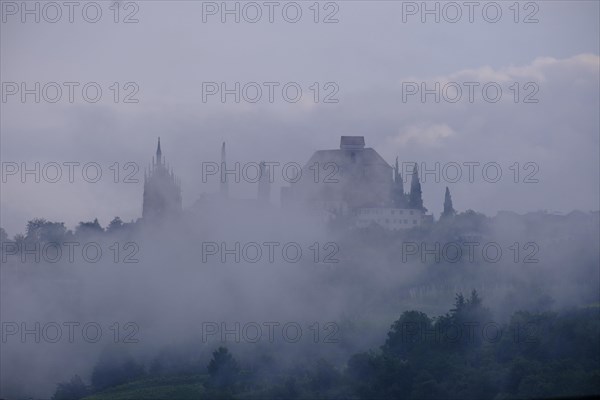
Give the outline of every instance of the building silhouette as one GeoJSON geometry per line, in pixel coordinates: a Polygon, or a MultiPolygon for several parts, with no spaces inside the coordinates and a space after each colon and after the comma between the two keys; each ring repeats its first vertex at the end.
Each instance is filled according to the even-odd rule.
{"type": "Polygon", "coordinates": [[[260,175],[258,185],[258,189],[257,198],[259,202],[264,203],[269,203],[270,199],[271,187],[271,177],[269,171],[266,167],[264,160],[259,165],[259,171],[260,175]]]}
{"type": "Polygon", "coordinates": [[[160,138],[158,138],[158,143],[156,153],[148,170],[145,172],[142,214],[142,218],[146,220],[160,220],[178,214],[182,209],[182,205],[181,186],[180,182],[166,164],[161,148],[160,138]]]}
{"type": "MultiPolygon", "coordinates": [[[[427,210],[423,205],[421,187],[416,165],[411,177],[411,189],[409,193],[404,193],[404,183],[398,167],[398,159],[393,168],[374,149],[365,147],[364,136],[341,136],[339,149],[317,150],[301,170],[298,178],[290,186],[281,188],[281,205],[285,208],[303,207],[326,219],[342,216],[353,220],[354,226],[363,227],[375,224],[391,230],[404,229],[432,222],[432,216],[426,214],[427,210]]],[[[181,184],[165,163],[159,138],[155,156],[149,169],[145,175],[142,216],[144,220],[158,220],[182,212],[181,184]]],[[[194,204],[194,209],[219,206],[230,210],[270,205],[271,177],[265,162],[258,163],[257,195],[255,199],[235,199],[230,197],[227,175],[239,173],[239,167],[227,170],[226,146],[224,141],[221,147],[220,185],[218,193],[204,194],[194,204]]]]}
{"type": "Polygon", "coordinates": [[[431,222],[432,216],[426,214],[426,210],[423,206],[420,183],[416,166],[411,178],[411,193],[404,193],[404,187],[397,160],[395,167],[390,166],[374,149],[365,147],[364,136],[341,136],[339,149],[317,150],[302,169],[300,179],[289,186],[282,188],[281,197],[283,206],[302,205],[326,219],[342,216],[349,217],[354,220],[355,225],[363,227],[374,224],[393,230],[408,228],[431,222]]]}
{"type": "Polygon", "coordinates": [[[220,172],[221,176],[220,181],[220,194],[222,198],[229,198],[229,189],[227,175],[226,152],[226,143],[223,141],[221,149],[221,165],[220,172]]]}

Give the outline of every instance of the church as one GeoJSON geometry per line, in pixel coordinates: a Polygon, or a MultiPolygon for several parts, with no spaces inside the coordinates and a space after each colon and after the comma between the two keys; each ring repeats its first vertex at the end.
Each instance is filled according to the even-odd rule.
{"type": "Polygon", "coordinates": [[[142,218],[146,220],[160,220],[179,213],[182,211],[182,205],[181,186],[180,182],[166,164],[161,148],[160,138],[158,138],[156,154],[144,177],[144,184],[142,214],[142,218]]]}
{"type": "MultiPolygon", "coordinates": [[[[341,216],[349,218],[358,227],[365,227],[375,224],[390,230],[404,229],[422,225],[433,221],[432,216],[426,214],[427,210],[423,205],[420,182],[416,165],[411,177],[410,192],[405,193],[403,180],[398,167],[398,159],[393,168],[374,149],[366,147],[364,136],[341,136],[339,149],[323,150],[316,151],[302,169],[298,180],[289,186],[281,188],[281,205],[285,209],[301,208],[324,220],[329,220],[341,216]]],[[[144,178],[143,210],[142,214],[143,220],[159,220],[167,216],[182,212],[181,184],[166,164],[162,151],[159,137],[156,154],[144,178]]],[[[270,177],[262,162],[260,168],[261,177],[258,182],[257,199],[250,201],[258,204],[268,205],[270,201],[270,177]]],[[[219,196],[215,198],[221,204],[233,206],[239,202],[229,198],[228,182],[226,176],[220,180],[219,196]]],[[[221,159],[223,170],[226,166],[225,142],[221,149],[221,159]]]]}
{"type": "Polygon", "coordinates": [[[356,226],[363,227],[376,224],[390,230],[404,229],[432,222],[432,216],[426,214],[427,210],[423,205],[420,183],[416,166],[411,177],[411,186],[409,194],[404,192],[404,183],[398,165],[397,159],[394,167],[390,166],[374,149],[366,147],[364,136],[341,136],[339,149],[323,150],[316,151],[302,169],[300,180],[282,189],[281,196],[282,207],[286,207],[302,205],[325,219],[333,218],[337,216],[346,216],[354,219],[356,226]]]}

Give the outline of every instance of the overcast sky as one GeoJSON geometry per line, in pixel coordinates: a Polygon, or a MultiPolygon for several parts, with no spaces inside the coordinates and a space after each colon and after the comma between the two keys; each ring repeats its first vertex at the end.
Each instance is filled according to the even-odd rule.
{"type": "MultiPolygon", "coordinates": [[[[432,15],[421,15],[421,2],[363,1],[320,2],[318,16],[313,1],[274,4],[272,24],[264,2],[240,4],[240,23],[234,21],[235,15],[221,15],[221,2],[159,1],[121,2],[117,16],[113,2],[100,1],[89,7],[80,2],[73,10],[73,22],[69,22],[69,9],[62,5],[60,17],[53,8],[40,5],[40,22],[22,10],[22,3],[2,1],[1,45],[1,155],[4,173],[1,194],[1,224],[11,236],[24,231],[27,220],[38,217],[66,223],[71,229],[79,222],[98,217],[103,227],[116,215],[127,221],[141,217],[143,170],[153,155],[160,135],[164,155],[182,182],[184,207],[190,206],[202,194],[219,190],[215,178],[202,183],[202,163],[219,161],[221,141],[227,141],[230,162],[272,161],[305,163],[316,149],[338,148],[340,135],[364,135],[367,146],[375,149],[389,162],[418,162],[433,170],[439,162],[440,181],[430,174],[423,184],[424,205],[438,217],[442,208],[445,186],[450,186],[456,210],[474,209],[494,216],[498,210],[564,212],[599,209],[599,74],[599,3],[595,1],[519,2],[480,3],[471,11],[459,1],[461,18],[453,8],[440,3],[440,22],[432,15]],[[263,88],[262,97],[255,103],[229,95],[222,104],[220,94],[203,96],[203,82],[225,82],[229,88],[255,81],[263,88]],[[10,166],[33,168],[37,161],[42,167],[54,161],[62,166],[63,177],[55,184],[28,174],[24,183],[19,174],[7,175],[10,166]],[[102,166],[102,177],[96,184],[84,181],[80,166],[92,161],[102,166]],[[295,103],[285,100],[281,87],[292,81],[302,89],[302,97],[295,103]],[[95,81],[103,96],[94,104],[83,97],[82,86],[95,81]],[[409,89],[433,88],[440,84],[440,102],[433,95],[409,94],[409,89]],[[40,103],[36,103],[34,93],[21,98],[22,83],[31,90],[40,81],[40,103]],[[73,183],[68,182],[68,162],[77,162],[73,183]],[[273,102],[269,102],[266,82],[275,82],[273,102]],[[54,103],[55,84],[62,87],[62,98],[54,103]],[[140,183],[122,183],[129,171],[140,183]],[[76,82],[71,103],[66,82],[76,82]],[[255,17],[258,3],[263,16],[254,23],[246,21],[255,17]],[[119,183],[114,183],[114,163],[120,167],[119,183]],[[462,97],[454,103],[456,85],[462,87],[462,97]],[[96,5],[103,11],[97,23],[87,22],[95,19],[96,5]],[[497,86],[503,91],[497,102],[492,102],[497,86]],[[461,166],[462,177],[455,182],[456,164],[461,166]],[[141,170],[126,169],[127,162],[137,163],[141,170]],[[484,177],[482,166],[496,162],[484,177]],[[466,81],[474,84],[472,103],[466,81]],[[473,182],[468,182],[469,165],[473,165],[473,182]],[[302,12],[298,22],[291,23],[298,9],[302,12]],[[123,103],[127,95],[138,103],[123,103]],[[503,176],[495,178],[498,165],[503,176]],[[128,18],[139,22],[123,23],[128,18]]],[[[256,196],[255,184],[230,185],[232,195],[247,198],[256,196]]],[[[279,187],[286,183],[278,169],[271,202],[279,204],[279,187]]],[[[256,97],[250,86],[246,98],[256,97]]],[[[37,2],[27,2],[32,10],[37,2]]]]}

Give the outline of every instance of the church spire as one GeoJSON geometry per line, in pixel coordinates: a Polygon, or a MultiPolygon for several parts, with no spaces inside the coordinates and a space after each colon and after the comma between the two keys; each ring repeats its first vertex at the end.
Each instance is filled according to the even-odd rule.
{"type": "Polygon", "coordinates": [[[393,183],[392,196],[392,202],[396,208],[406,208],[406,197],[404,191],[404,185],[402,176],[399,170],[398,156],[396,157],[394,169],[393,183]]]}
{"type": "Polygon", "coordinates": [[[162,154],[160,142],[160,137],[158,137],[158,143],[156,153],[156,160],[157,164],[161,164],[162,158],[162,154]]]}
{"type": "Polygon", "coordinates": [[[262,160],[259,165],[260,177],[258,183],[258,200],[264,203],[268,203],[269,201],[271,188],[270,187],[271,178],[270,177],[270,171],[266,167],[266,163],[262,160]]]}
{"type": "Polygon", "coordinates": [[[223,197],[228,197],[228,184],[227,180],[226,159],[226,155],[225,142],[222,143],[221,156],[221,173],[220,188],[220,192],[223,197]]]}
{"type": "Polygon", "coordinates": [[[170,215],[175,215],[182,209],[181,192],[181,187],[173,171],[165,161],[162,151],[160,141],[158,137],[156,152],[152,159],[152,163],[144,174],[144,186],[142,210],[142,218],[149,220],[157,220],[170,215]]]}

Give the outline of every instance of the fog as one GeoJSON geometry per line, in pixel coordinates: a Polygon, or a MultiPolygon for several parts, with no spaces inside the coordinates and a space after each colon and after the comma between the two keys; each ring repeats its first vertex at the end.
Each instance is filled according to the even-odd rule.
{"type": "Polygon", "coordinates": [[[2,86],[0,134],[2,158],[0,304],[1,323],[0,398],[51,398],[59,384],[79,375],[90,386],[95,366],[134,360],[152,377],[203,375],[218,346],[226,346],[255,383],[324,359],[343,374],[353,355],[381,348],[393,323],[406,311],[418,310],[433,318],[448,314],[458,293],[477,291],[495,324],[509,324],[515,312],[560,312],[597,307],[600,301],[600,152],[600,55],[598,2],[519,2],[520,15],[502,2],[502,18],[491,24],[478,10],[470,23],[467,9],[458,23],[421,16],[418,2],[298,2],[303,17],[292,23],[276,11],[270,23],[265,5],[260,22],[247,22],[255,14],[223,15],[220,7],[247,7],[244,2],[98,2],[103,15],[92,24],[76,9],[71,23],[64,5],[60,21],[48,23],[43,3],[29,2],[42,14],[22,16],[24,3],[2,1],[1,45],[2,86]],[[90,101],[82,87],[91,82],[103,92],[99,101],[90,101]],[[269,168],[268,185],[254,178],[262,161],[269,168]],[[415,206],[414,166],[417,165],[421,206],[415,206]],[[322,150],[318,178],[309,159],[322,150]],[[341,137],[364,137],[364,149],[353,139],[345,149],[341,137]],[[49,101],[57,86],[63,89],[60,101],[49,101]],[[367,213],[392,212],[391,221],[367,213]],[[452,198],[448,209],[444,194],[447,187],[452,198]],[[502,94],[498,99],[488,97],[498,87],[502,94]],[[314,177],[317,191],[305,190],[314,177]],[[68,100],[69,81],[76,88],[68,100]],[[298,87],[303,95],[290,101],[298,87]],[[263,97],[253,102],[258,87],[263,97]]]}
{"type": "Polygon", "coordinates": [[[2,385],[4,397],[49,396],[56,384],[74,375],[89,376],[95,363],[106,354],[129,354],[148,366],[162,352],[176,359],[176,366],[188,362],[207,363],[211,352],[220,344],[227,344],[243,359],[254,360],[257,353],[271,354],[273,360],[266,365],[274,369],[319,355],[343,367],[349,354],[378,346],[401,311],[415,308],[441,316],[456,293],[477,289],[501,324],[514,310],[557,310],[598,302],[598,214],[574,214],[564,217],[541,214],[497,216],[475,231],[482,235],[468,240],[478,243],[471,262],[465,252],[458,262],[448,262],[456,255],[416,252],[404,242],[449,244],[462,241],[440,228],[419,232],[391,234],[376,228],[346,231],[323,223],[313,216],[285,212],[275,206],[257,209],[255,204],[206,204],[160,225],[139,222],[133,232],[80,238],[78,243],[98,243],[105,253],[96,263],[85,260],[77,247],[71,264],[65,253],[59,262],[49,262],[55,253],[40,251],[40,263],[34,262],[35,250],[23,263],[19,256],[9,256],[2,270],[2,316],[3,320],[2,385]],[[486,259],[480,249],[486,243],[497,243],[504,253],[498,261],[495,254],[486,259]],[[122,248],[116,263],[110,247],[116,242],[122,248]],[[508,249],[516,242],[522,249],[515,263],[515,252],[508,249]],[[316,241],[321,249],[317,261],[311,247],[316,241]],[[280,250],[287,243],[295,244],[288,255],[280,250]],[[535,243],[539,250],[524,249],[525,243],[535,243]],[[135,249],[122,250],[127,243],[136,243],[135,249]],[[335,249],[325,251],[325,243],[335,243],[335,249]],[[78,323],[74,327],[70,339],[68,322],[78,323]],[[59,325],[62,336],[58,337],[52,322],[59,325]],[[240,250],[250,243],[258,244],[244,252],[240,250]],[[114,323],[119,323],[117,344],[114,323]],[[103,329],[99,339],[95,323],[103,329]],[[83,334],[83,325],[94,324],[83,334]],[[17,322],[16,332],[7,324],[17,322]],[[273,242],[271,255],[268,250],[267,242],[273,242]],[[304,252],[297,260],[296,249],[304,252]]]}

